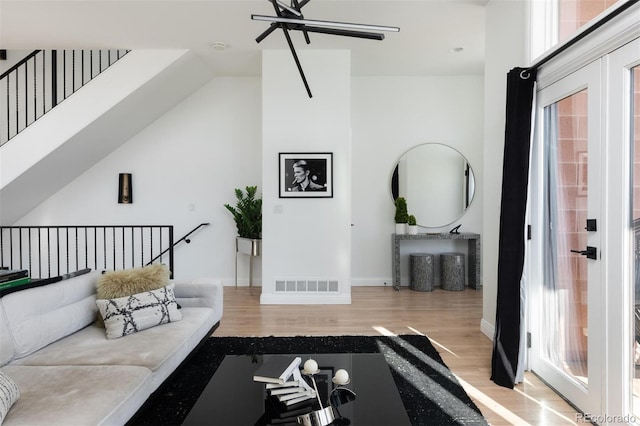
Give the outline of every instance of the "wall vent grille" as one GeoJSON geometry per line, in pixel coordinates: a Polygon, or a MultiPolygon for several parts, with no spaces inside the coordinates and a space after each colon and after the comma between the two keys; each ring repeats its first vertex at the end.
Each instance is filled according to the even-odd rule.
{"type": "Polygon", "coordinates": [[[289,292],[306,293],[313,292],[317,293],[338,292],[339,290],[339,281],[332,279],[276,279],[275,284],[275,292],[289,292]]]}

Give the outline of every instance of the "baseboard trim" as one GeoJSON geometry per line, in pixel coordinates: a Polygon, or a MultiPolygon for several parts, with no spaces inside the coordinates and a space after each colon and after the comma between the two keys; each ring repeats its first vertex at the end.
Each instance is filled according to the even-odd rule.
{"type": "Polygon", "coordinates": [[[483,318],[481,321],[480,326],[480,331],[487,337],[492,341],[493,341],[494,336],[495,332],[495,328],[494,325],[490,324],[487,320],[483,318]]]}

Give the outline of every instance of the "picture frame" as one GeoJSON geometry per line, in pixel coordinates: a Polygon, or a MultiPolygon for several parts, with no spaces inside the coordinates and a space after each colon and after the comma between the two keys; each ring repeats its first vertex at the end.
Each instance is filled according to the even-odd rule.
{"type": "Polygon", "coordinates": [[[333,153],[289,153],[279,153],[279,198],[333,198],[333,153]]]}

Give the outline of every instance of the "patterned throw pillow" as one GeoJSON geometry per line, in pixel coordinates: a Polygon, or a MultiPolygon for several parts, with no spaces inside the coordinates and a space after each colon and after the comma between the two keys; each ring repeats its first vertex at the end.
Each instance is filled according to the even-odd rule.
{"type": "Polygon", "coordinates": [[[20,393],[18,388],[14,381],[8,376],[1,371],[0,372],[0,425],[3,422],[8,412],[11,407],[20,397],[20,393]]]}
{"type": "Polygon", "coordinates": [[[112,339],[122,337],[142,330],[182,319],[175,298],[173,290],[174,284],[159,289],[114,299],[97,299],[96,303],[105,324],[107,338],[112,339]]]}

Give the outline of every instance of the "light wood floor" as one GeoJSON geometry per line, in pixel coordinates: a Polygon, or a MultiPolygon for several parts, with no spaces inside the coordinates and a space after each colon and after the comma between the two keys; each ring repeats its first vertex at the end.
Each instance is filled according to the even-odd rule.
{"type": "Polygon", "coordinates": [[[372,335],[389,334],[424,334],[429,337],[447,365],[457,376],[467,392],[481,410],[491,425],[561,425],[576,424],[576,411],[531,373],[526,373],[524,383],[518,384],[514,390],[497,386],[490,380],[492,343],[480,330],[482,307],[482,292],[470,289],[460,292],[450,292],[436,289],[432,292],[417,292],[402,288],[398,293],[389,287],[352,287],[352,305],[260,305],[260,288],[254,288],[251,295],[248,287],[224,287],[224,312],[220,326],[213,335],[218,336],[372,335]]]}

